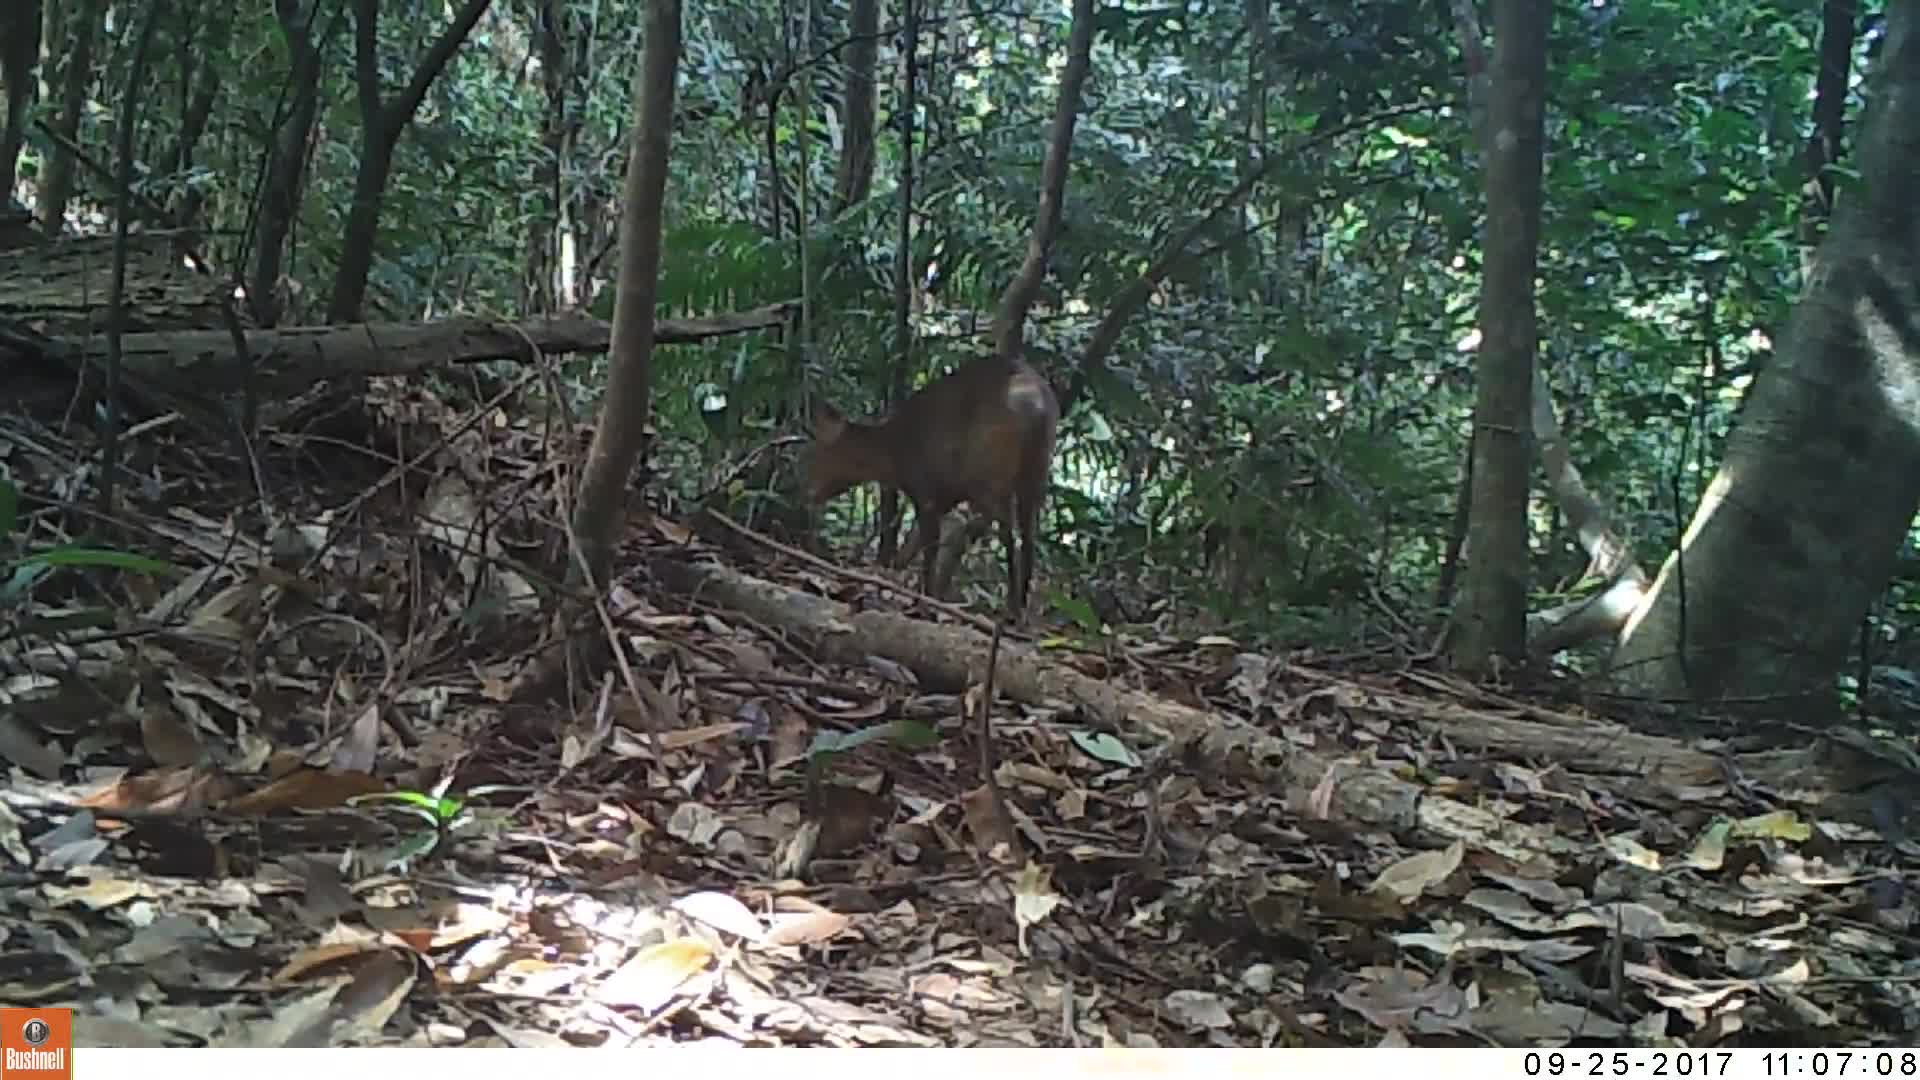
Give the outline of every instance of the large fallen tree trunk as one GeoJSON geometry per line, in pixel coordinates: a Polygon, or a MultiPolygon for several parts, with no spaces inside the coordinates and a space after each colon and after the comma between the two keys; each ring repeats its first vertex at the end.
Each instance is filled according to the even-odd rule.
{"type": "MultiPolygon", "coordinates": [[[[1003,640],[995,676],[997,691],[1036,707],[1078,706],[1096,722],[1138,745],[1167,744],[1196,766],[1284,785],[1302,814],[1337,817],[1360,827],[1424,831],[1431,839],[1462,840],[1517,859],[1564,845],[1564,837],[1554,829],[1516,822],[1429,792],[1383,771],[1307,751],[1230,713],[1199,709],[1081,674],[1022,644],[1003,640]]],[[[1509,705],[1498,715],[1456,704],[1437,691],[1432,697],[1350,684],[1360,708],[1433,727],[1454,745],[1512,759],[1549,759],[1568,771],[1616,774],[1628,770],[1679,808],[1689,791],[1727,785],[1730,774],[1821,815],[1874,826],[1882,815],[1873,786],[1911,788],[1914,774],[1864,742],[1809,740],[1805,747],[1720,756],[1606,721],[1509,705]]],[[[835,601],[743,574],[720,564],[662,559],[653,562],[654,581],[684,596],[733,610],[806,639],[822,659],[858,666],[874,655],[908,666],[927,684],[956,689],[980,680],[985,671],[989,638],[972,627],[937,624],[885,611],[855,611],[835,601]]],[[[1246,656],[1307,681],[1344,681],[1246,656]]]]}
{"type": "MultiPolygon", "coordinates": [[[[604,353],[610,342],[610,323],[585,316],[556,316],[518,324],[464,317],[419,324],[355,324],[244,331],[255,388],[263,393],[293,393],[321,380],[346,376],[409,375],[444,366],[490,360],[531,358],[531,348],[546,353],[604,353]]],[[[161,388],[241,387],[245,367],[236,353],[235,335],[226,331],[130,333],[122,336],[123,373],[161,388]]],[[[658,320],[657,342],[683,343],[782,326],[793,304],[781,303],[743,312],[704,318],[658,320]]],[[[82,339],[55,339],[67,356],[101,363],[107,354],[104,334],[82,339]]]]}

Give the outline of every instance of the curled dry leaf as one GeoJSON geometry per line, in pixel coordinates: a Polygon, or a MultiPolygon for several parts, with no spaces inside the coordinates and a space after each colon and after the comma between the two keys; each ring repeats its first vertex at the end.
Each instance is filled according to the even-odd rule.
{"type": "Polygon", "coordinates": [[[761,943],[768,947],[822,944],[839,936],[851,926],[851,917],[823,908],[816,907],[812,910],[777,912],[770,918],[771,926],[761,943]]]}
{"type": "Polygon", "coordinates": [[[1422,1030],[1465,1030],[1471,1027],[1470,1013],[1473,1003],[1466,992],[1446,979],[1430,980],[1419,974],[1401,968],[1375,972],[1371,978],[1357,978],[1335,994],[1335,1001],[1359,1014],[1372,1024],[1389,1031],[1422,1030]]]}
{"type": "Polygon", "coordinates": [[[765,930],[759,919],[742,903],[731,895],[711,890],[692,893],[673,902],[672,909],[716,929],[756,942],[763,938],[765,930]]]}
{"type": "Polygon", "coordinates": [[[317,975],[335,974],[354,960],[379,948],[375,943],[365,940],[326,943],[305,949],[292,958],[270,977],[269,982],[279,985],[289,985],[317,975]]]}
{"type": "Polygon", "coordinates": [[[187,621],[185,630],[195,638],[237,645],[251,637],[246,624],[257,616],[262,589],[258,581],[248,580],[227,585],[195,611],[187,621]]]}
{"type": "Polygon", "coordinates": [[[178,915],[168,915],[160,918],[135,932],[132,938],[113,952],[115,962],[126,964],[148,964],[195,944],[212,939],[212,933],[207,927],[194,919],[178,915]]]}
{"type": "Polygon", "coordinates": [[[189,572],[147,609],[143,619],[150,625],[166,625],[176,620],[188,602],[201,595],[216,576],[229,571],[223,563],[209,563],[189,572]]]}
{"type": "Polygon", "coordinates": [[[737,641],[722,642],[722,647],[734,657],[736,670],[750,675],[772,673],[775,669],[772,659],[766,651],[750,643],[737,641]]]}
{"type": "Polygon", "coordinates": [[[1724,864],[1727,848],[1727,841],[1732,830],[1732,823],[1724,820],[1716,820],[1701,834],[1685,857],[1687,864],[1696,869],[1707,871],[1717,870],[1724,864]]]}
{"type": "Polygon", "coordinates": [[[916,688],[919,684],[919,679],[912,670],[889,658],[877,655],[869,655],[864,658],[867,666],[886,681],[909,688],[916,688]]]}
{"type": "Polygon", "coordinates": [[[333,1000],[342,988],[338,984],[325,986],[289,1001],[278,1003],[271,1019],[265,1023],[238,1029],[222,1044],[230,1046],[267,1048],[324,1046],[331,1026],[328,1014],[333,1000]]]}

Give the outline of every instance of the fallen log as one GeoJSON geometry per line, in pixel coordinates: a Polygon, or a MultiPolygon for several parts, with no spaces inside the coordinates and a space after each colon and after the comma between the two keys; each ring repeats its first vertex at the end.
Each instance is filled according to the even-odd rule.
{"type": "MultiPolygon", "coordinates": [[[[1187,761],[1285,788],[1294,806],[1306,814],[1338,817],[1359,828],[1381,828],[1442,843],[1457,839],[1522,860],[1558,842],[1552,833],[1503,821],[1494,814],[1435,795],[1379,770],[1315,754],[1269,734],[1235,716],[1198,709],[1089,677],[1047,661],[1032,647],[1003,639],[994,678],[999,691],[1022,703],[1039,707],[1077,706],[1119,736],[1153,751],[1152,743],[1176,743],[1187,761]]],[[[984,676],[989,637],[969,627],[935,624],[884,611],[855,611],[835,601],[746,575],[718,563],[660,559],[651,564],[656,582],[680,594],[730,609],[805,638],[823,659],[857,665],[873,654],[907,666],[929,684],[959,687],[984,676]]]]}
{"type": "MultiPolygon", "coordinates": [[[[1355,759],[1327,757],[1275,736],[1234,714],[1196,708],[1075,672],[1028,645],[1003,639],[994,678],[999,692],[1028,706],[1079,708],[1100,726],[1151,753],[1157,743],[1196,766],[1283,787],[1293,807],[1305,816],[1338,818],[1357,828],[1378,828],[1439,843],[1458,839],[1517,860],[1566,847],[1565,835],[1441,796],[1355,759]]],[[[1614,774],[1627,769],[1676,806],[1735,777],[1769,788],[1773,798],[1823,817],[1874,827],[1885,810],[1875,789],[1912,787],[1912,773],[1874,761],[1872,752],[1831,739],[1825,745],[1715,754],[1601,719],[1560,713],[1540,720],[1507,715],[1495,723],[1485,711],[1366,688],[1360,708],[1377,708],[1494,757],[1548,759],[1575,770],[1614,774]]],[[[969,626],[933,623],[882,610],[855,611],[837,601],[743,574],[719,563],[657,559],[651,564],[655,582],[683,596],[729,609],[797,635],[824,660],[856,666],[876,655],[906,666],[930,686],[958,689],[984,677],[990,637],[969,626]]]]}
{"type": "MultiPolygon", "coordinates": [[[[610,344],[610,323],[584,315],[566,315],[513,323],[467,317],[415,324],[398,323],[315,326],[243,331],[255,387],[264,394],[295,392],[322,380],[348,376],[407,375],[450,365],[502,359],[530,359],[534,348],[546,353],[603,353],[610,344]]],[[[245,368],[236,354],[235,336],[229,331],[196,330],[132,333],[121,336],[123,374],[158,387],[241,387],[245,368]]],[[[667,344],[687,343],[785,325],[792,303],[782,303],[737,313],[694,319],[661,319],[657,324],[656,341],[667,344]]],[[[105,335],[54,339],[64,358],[103,364],[108,351],[105,335]]]]}

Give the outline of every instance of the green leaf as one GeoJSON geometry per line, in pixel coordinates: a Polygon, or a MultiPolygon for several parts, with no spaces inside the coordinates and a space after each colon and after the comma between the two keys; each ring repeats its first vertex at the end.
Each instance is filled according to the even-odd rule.
{"type": "Polygon", "coordinates": [[[1141,760],[1127,745],[1110,734],[1082,730],[1073,732],[1070,736],[1072,742],[1084,752],[1097,759],[1115,765],[1131,768],[1140,766],[1141,760]]]}
{"type": "Polygon", "coordinates": [[[18,499],[18,490],[10,478],[0,476],[0,537],[7,536],[13,532],[17,523],[18,499]]]}
{"type": "Polygon", "coordinates": [[[1059,590],[1049,589],[1051,603],[1070,618],[1085,632],[1091,634],[1098,634],[1102,628],[1102,621],[1087,601],[1059,590]]]}
{"type": "Polygon", "coordinates": [[[51,567],[83,567],[119,569],[152,574],[167,574],[177,572],[172,564],[133,553],[75,546],[62,546],[33,553],[20,560],[20,565],[39,565],[51,567]]]}
{"type": "Polygon", "coordinates": [[[16,566],[4,586],[0,586],[0,604],[12,604],[27,593],[39,580],[51,572],[51,568],[41,564],[23,563],[16,566]]]}
{"type": "Polygon", "coordinates": [[[915,720],[896,720],[850,732],[824,731],[817,733],[808,751],[809,758],[845,753],[875,740],[891,740],[908,749],[918,749],[937,744],[939,737],[937,730],[923,722],[915,720]]]}
{"type": "Polygon", "coordinates": [[[393,802],[412,807],[422,811],[437,823],[443,824],[457,817],[465,806],[465,799],[457,796],[436,797],[420,792],[403,791],[377,793],[356,797],[349,802],[356,805],[368,802],[393,802]]]}

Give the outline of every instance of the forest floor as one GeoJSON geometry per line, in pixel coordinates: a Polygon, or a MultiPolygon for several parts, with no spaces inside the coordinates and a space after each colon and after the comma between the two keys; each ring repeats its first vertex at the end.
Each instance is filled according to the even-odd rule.
{"type": "MultiPolygon", "coordinates": [[[[986,619],[882,585],[912,579],[803,556],[707,514],[634,510],[623,531],[618,584],[575,636],[619,645],[616,658],[535,692],[526,675],[549,650],[552,590],[527,567],[559,565],[566,537],[563,480],[574,476],[584,439],[547,439],[534,421],[452,411],[422,390],[376,383],[392,468],[316,437],[266,440],[255,464],[183,423],[150,425],[127,440],[118,546],[169,560],[175,575],[57,571],[10,598],[0,750],[11,775],[0,804],[0,922],[7,1001],[73,1005],[81,1045],[618,1045],[713,1040],[744,1045],[1065,1046],[1465,1045],[1556,1046],[1912,1045],[1920,1017],[1910,843],[1822,800],[1841,773],[1745,767],[1780,752],[1670,714],[1630,727],[1580,708],[1563,686],[1522,694],[1454,681],[1404,652],[1264,655],[1225,639],[1140,627],[1090,637],[1054,626],[1006,637],[994,694],[983,693],[986,619]]],[[[0,458],[23,493],[19,532],[40,547],[96,522],[52,493],[91,491],[97,457],[48,417],[0,416],[0,458]]]]}

